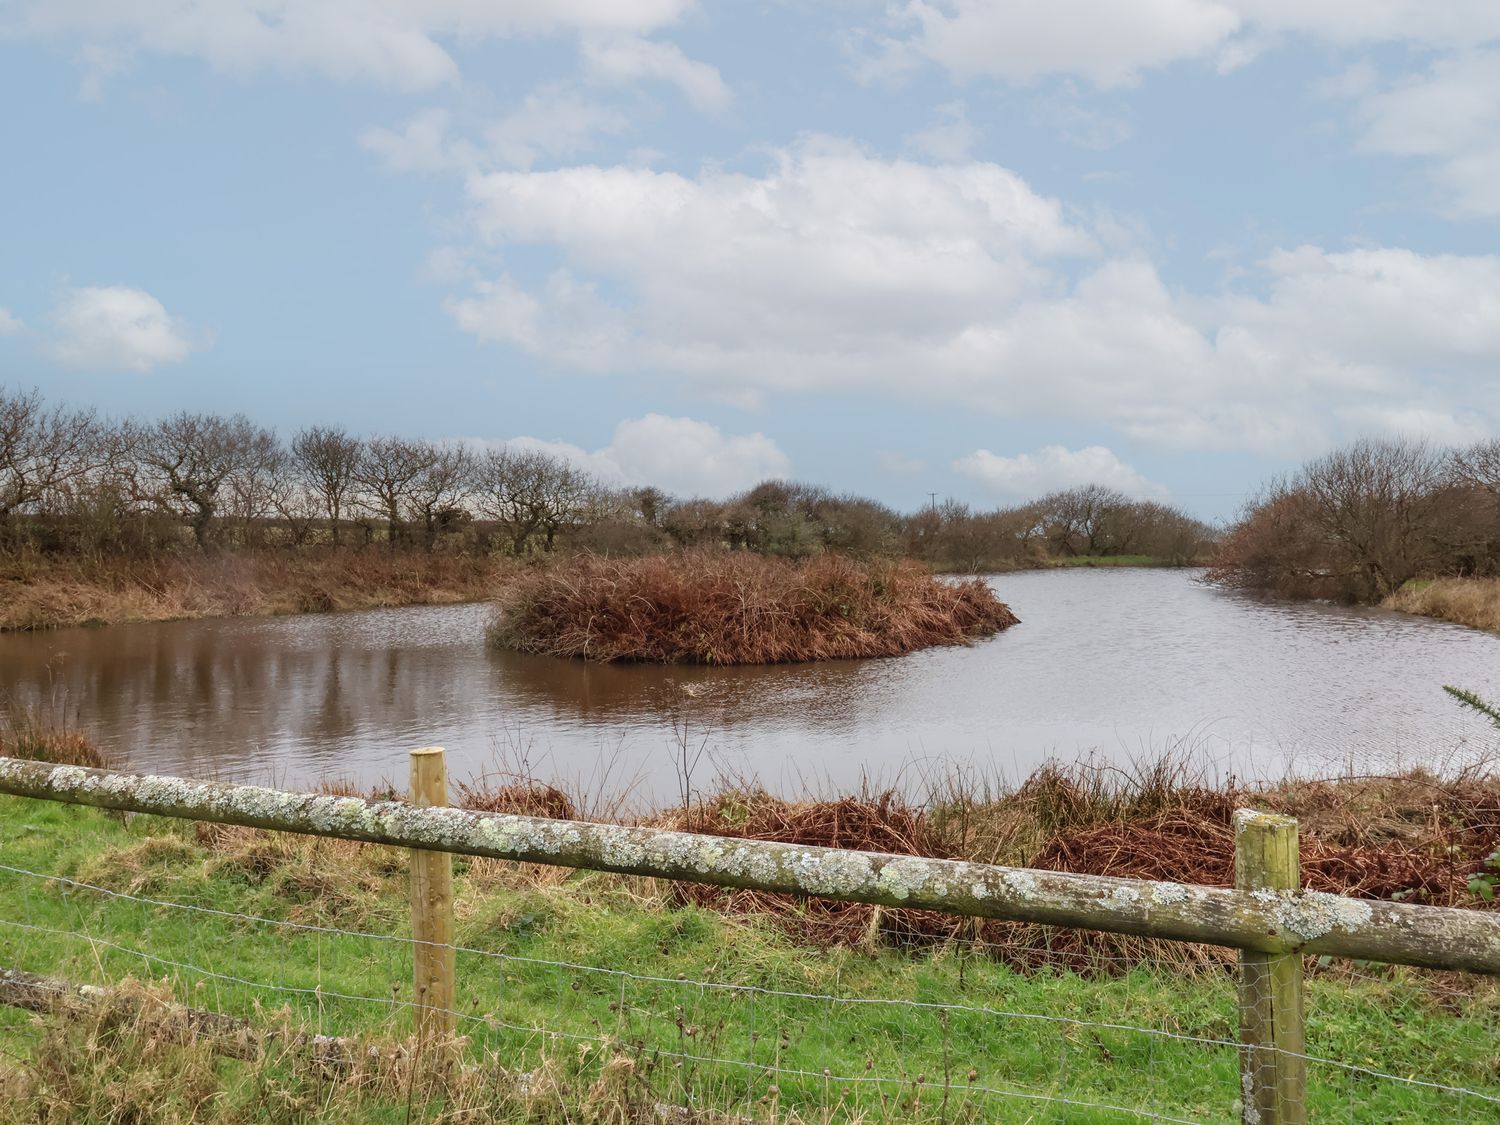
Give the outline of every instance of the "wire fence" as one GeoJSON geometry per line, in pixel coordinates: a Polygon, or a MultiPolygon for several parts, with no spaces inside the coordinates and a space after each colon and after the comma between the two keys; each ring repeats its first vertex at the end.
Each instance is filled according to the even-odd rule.
{"type": "MultiPolygon", "coordinates": [[[[640,968],[642,943],[664,966],[673,963],[673,943],[692,943],[695,912],[665,913],[649,929],[621,934],[613,964],[596,942],[589,962],[552,955],[547,919],[527,912],[525,896],[500,917],[469,920],[467,942],[452,945],[458,963],[460,1031],[519,1075],[540,1074],[563,1058],[575,1080],[587,1082],[617,1057],[629,1057],[662,1106],[756,1119],[847,1120],[1232,1122],[1239,1119],[1240,1044],[1235,1037],[1235,975],[1211,969],[1190,975],[1142,956],[1116,958],[1110,972],[1090,982],[1069,969],[1038,968],[1020,975],[960,942],[894,959],[823,957],[789,983],[757,958],[749,927],[744,946],[688,978],[640,968]]],[[[78,983],[113,984],[128,976],[168,983],[179,1002],[235,1017],[286,1004],[298,1023],[320,1033],[401,1037],[419,1003],[410,986],[414,942],[394,915],[367,929],[257,914],[1,863],[0,901],[23,904],[18,916],[0,918],[5,965],[78,983]]],[[[1307,1117],[1319,1121],[1500,1121],[1500,1089],[1488,1016],[1453,1022],[1451,1043],[1431,1042],[1433,1020],[1422,1022],[1419,1052],[1371,1041],[1357,1057],[1349,1053],[1351,1037],[1372,1031],[1400,1037],[1402,1008],[1425,1004],[1418,989],[1370,973],[1357,989],[1338,979],[1313,1008],[1327,1017],[1309,1022],[1307,1117]],[[1383,1057],[1428,1058],[1422,1075],[1381,1067],[1383,1057]],[[1491,1081],[1458,1081],[1454,1074],[1485,1076],[1491,1081]]]]}

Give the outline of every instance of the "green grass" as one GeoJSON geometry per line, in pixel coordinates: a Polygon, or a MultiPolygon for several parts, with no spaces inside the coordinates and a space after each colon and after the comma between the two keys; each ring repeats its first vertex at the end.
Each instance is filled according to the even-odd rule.
{"type": "MultiPolygon", "coordinates": [[[[1188,976],[1146,963],[1123,975],[1090,977],[1057,970],[1023,974],[956,946],[918,952],[809,951],[767,925],[665,903],[655,884],[594,875],[563,875],[459,859],[458,942],[497,955],[459,954],[459,985],[467,1056],[494,1064],[496,1100],[484,1112],[510,1120],[636,1120],[597,1115],[614,1060],[627,1059],[640,1104],[709,1107],[768,1120],[1113,1122],[1134,1116],[1035,1099],[1064,1098],[1205,1121],[1234,1121],[1238,1066],[1233,1048],[1087,1024],[1126,1025],[1204,1039],[1234,1038],[1234,990],[1228,974],[1188,976]],[[842,1004],[818,998],[699,986],[704,984],[925,1004],[842,1004]],[[537,1106],[540,1075],[555,1095],[546,1113],[537,1106]],[[591,973],[554,962],[615,970],[591,973]],[[1031,1098],[980,1092],[987,1086],[1031,1098]]],[[[323,1033],[399,1040],[410,1032],[410,952],[404,943],[317,933],[143,904],[0,871],[0,964],[96,985],[152,979],[192,1006],[255,1017],[286,1003],[292,1022],[323,1033]]],[[[391,850],[246,834],[211,848],[199,843],[190,824],[0,798],[0,863],[204,908],[394,935],[406,932],[405,860],[391,850]]],[[[278,1106],[302,1105],[310,1118],[405,1121],[409,1106],[385,1088],[330,1092],[330,1081],[288,1064],[217,1061],[208,1077],[213,1116],[188,1117],[180,1106],[186,1048],[120,1054],[124,1073],[67,1085],[55,1073],[95,1075],[110,1043],[0,1008],[0,1047],[15,1075],[36,1072],[28,1100],[9,1093],[11,1108],[93,1096],[112,1079],[163,1100],[142,1120],[280,1120],[278,1106]]],[[[1446,999],[1420,974],[1370,969],[1374,979],[1317,973],[1308,981],[1309,1052],[1367,1068],[1499,1094],[1494,990],[1480,987],[1446,999]]],[[[1309,1106],[1311,1120],[1418,1122],[1462,1110],[1476,1122],[1500,1107],[1314,1063],[1309,1106]]],[[[437,1119],[457,1096],[450,1092],[416,1104],[415,1119],[437,1119]]]]}

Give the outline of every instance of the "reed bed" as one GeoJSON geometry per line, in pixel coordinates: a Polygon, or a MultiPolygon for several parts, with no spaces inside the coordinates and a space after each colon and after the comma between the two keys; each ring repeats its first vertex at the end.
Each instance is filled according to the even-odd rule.
{"type": "Polygon", "coordinates": [[[525,574],[502,591],[488,635],[492,644],[529,653],[610,662],[688,663],[717,665],[778,663],[892,656],[988,636],[1019,622],[982,580],[941,581],[913,562],[860,562],[825,554],[799,564],[740,552],[693,552],[625,560],[582,555],[545,570],[525,574]]]}
{"type": "Polygon", "coordinates": [[[1500,632],[1500,578],[1440,578],[1424,584],[1410,584],[1386,598],[1382,604],[1384,608],[1420,615],[1493,632],[1500,632]]]}
{"type": "Polygon", "coordinates": [[[299,553],[249,553],[208,556],[181,554],[141,560],[113,558],[95,560],[24,556],[0,558],[0,631],[23,631],[72,626],[230,616],[264,616],[423,604],[447,604],[481,600],[520,565],[511,559],[431,553],[320,549],[299,553]]]}

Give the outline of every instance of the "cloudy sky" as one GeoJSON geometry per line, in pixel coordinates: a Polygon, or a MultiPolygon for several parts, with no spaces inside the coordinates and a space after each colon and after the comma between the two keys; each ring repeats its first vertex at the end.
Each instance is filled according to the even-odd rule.
{"type": "Polygon", "coordinates": [[[117,413],[236,409],[284,429],[330,420],[361,430],[544,443],[612,479],[717,495],[767,476],[793,476],[915,507],[932,492],[989,505],[1092,479],[1222,517],[1267,475],[1359,434],[1405,434],[1458,443],[1500,432],[1500,5],[1480,0],[750,0],[0,0],[0,382],[117,413]]]}

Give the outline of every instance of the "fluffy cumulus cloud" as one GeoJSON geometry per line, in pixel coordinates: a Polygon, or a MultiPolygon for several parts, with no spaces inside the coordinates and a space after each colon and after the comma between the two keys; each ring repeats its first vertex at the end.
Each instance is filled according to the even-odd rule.
{"type": "Polygon", "coordinates": [[[703,112],[717,113],[727,108],[731,100],[730,92],[716,68],[703,62],[690,59],[674,44],[650,40],[642,37],[617,35],[609,37],[587,37],[583,44],[583,59],[586,71],[593,80],[607,84],[630,85],[646,80],[661,81],[677,87],[690,103],[703,112]]]}
{"type": "Polygon", "coordinates": [[[1091,446],[1072,451],[1061,445],[1051,445],[1032,453],[1005,456],[981,449],[952,463],[954,470],[977,481],[996,497],[1016,500],[1037,497],[1048,492],[1093,484],[1105,485],[1138,499],[1165,499],[1168,494],[1165,488],[1148,480],[1104,446],[1091,446]]]}
{"type": "Polygon", "coordinates": [[[459,68],[445,43],[574,31],[596,36],[634,37],[674,23],[694,0],[282,0],[218,0],[210,5],[188,0],[19,0],[0,12],[0,33],[82,41],[86,59],[103,59],[114,72],[131,52],[155,53],[200,59],[221,70],[242,74],[264,69],[310,70],[340,79],[367,81],[406,90],[427,89],[457,80],[459,68]]]}
{"type": "Polygon", "coordinates": [[[1381,418],[1431,419],[1435,430],[1463,426],[1465,413],[1500,419],[1500,389],[1485,390],[1500,359],[1500,257],[1422,254],[1396,249],[1289,248],[1266,257],[1249,293],[1195,294],[1169,288],[1146,258],[1108,254],[1082,221],[1001,166],[971,161],[936,165],[880,158],[826,139],[783,150],[761,176],[706,170],[693,177],[635,168],[597,167],[474,175],[467,180],[476,237],[489,248],[528,243],[554,249],[561,265],[543,280],[491,277],[450,298],[447,309],[464,330],[568,368],[604,373],[648,370],[678,374],[708,393],[743,401],[775,392],[867,390],[1029,418],[1068,417],[1106,424],[1163,448],[1244,448],[1295,456],[1342,437],[1334,408],[1355,394],[1381,418]]]}
{"type": "Polygon", "coordinates": [[[766,479],[790,477],[791,461],[772,439],[758,432],[745,435],[727,435],[714,425],[693,419],[650,413],[639,419],[623,421],[616,428],[610,445],[592,452],[570,443],[522,437],[503,443],[513,448],[538,449],[568,460],[606,482],[621,486],[653,485],[678,495],[724,497],[766,479]]]}
{"type": "Polygon", "coordinates": [[[1023,84],[1046,75],[1075,75],[1103,88],[1135,83],[1145,71],[1183,60],[1215,61],[1222,69],[1239,65],[1276,38],[1298,36],[1341,47],[1383,42],[1408,42],[1422,47],[1459,48],[1482,44],[1500,36],[1500,6],[1489,0],[1451,0],[1438,6],[1421,0],[1156,0],[1079,0],[1065,5],[1043,0],[1012,0],[1003,5],[984,0],[911,0],[892,9],[893,28],[871,37],[874,47],[865,69],[873,76],[901,71],[923,62],[937,63],[961,81],[985,74],[1023,84]]]}
{"type": "Polygon", "coordinates": [[[17,333],[24,327],[23,322],[6,308],[0,306],[0,335],[17,333]]]}
{"type": "Polygon", "coordinates": [[[146,372],[163,365],[183,361],[195,346],[186,326],[169,315],[159,300],[143,290],[122,286],[72,288],[63,295],[53,313],[54,336],[49,349],[55,360],[67,366],[87,369],[146,372]]]}
{"type": "Polygon", "coordinates": [[[1500,215],[1500,49],[1468,51],[1436,60],[1426,71],[1360,93],[1357,112],[1361,129],[1360,147],[1365,151],[1427,160],[1440,207],[1460,217],[1500,215]]]}
{"type": "Polygon", "coordinates": [[[529,93],[515,110],[481,128],[472,136],[456,136],[450,111],[440,108],[424,110],[394,128],[370,127],[359,136],[361,145],[378,156],[388,169],[399,172],[479,171],[495,167],[527,169],[540,160],[572,156],[590,150],[601,136],[623,133],[631,121],[623,111],[590,98],[564,84],[549,84],[529,93]]]}

